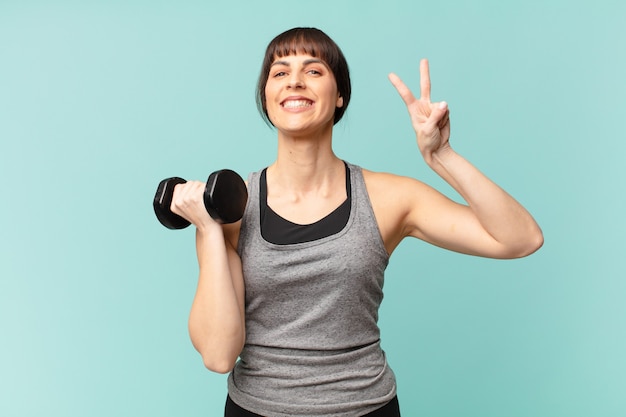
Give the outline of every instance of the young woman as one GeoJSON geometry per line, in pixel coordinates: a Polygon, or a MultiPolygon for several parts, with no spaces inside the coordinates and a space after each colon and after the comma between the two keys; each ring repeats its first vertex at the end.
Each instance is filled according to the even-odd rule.
{"type": "Polygon", "coordinates": [[[458,204],[416,179],[369,171],[338,158],[332,148],[333,126],[340,120],[349,103],[351,91],[348,67],[340,48],[324,33],[314,28],[295,28],[279,35],[268,45],[258,84],[258,105],[263,115],[277,130],[278,148],[276,162],[248,177],[249,199],[243,219],[234,225],[219,225],[207,214],[202,202],[203,181],[177,185],[171,210],[195,224],[200,277],[189,320],[190,337],[209,370],[229,374],[226,416],[399,416],[395,379],[382,350],[377,322],[385,269],[392,252],[405,237],[414,237],[453,251],[491,258],[516,258],[531,254],[543,244],[542,232],[529,213],[521,205],[451,148],[449,112],[446,102],[431,102],[428,61],[420,61],[421,96],[418,100],[395,74],[388,76],[407,106],[417,137],[417,145],[425,162],[463,197],[467,204],[458,204]]]}

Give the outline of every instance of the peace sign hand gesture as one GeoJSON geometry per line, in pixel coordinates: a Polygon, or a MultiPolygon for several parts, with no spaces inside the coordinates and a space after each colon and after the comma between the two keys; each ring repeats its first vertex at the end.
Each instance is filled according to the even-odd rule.
{"type": "Polygon", "coordinates": [[[418,100],[410,90],[396,74],[389,74],[389,79],[400,95],[407,107],[413,127],[416,133],[418,146],[427,163],[431,163],[433,156],[443,150],[449,149],[450,124],[448,107],[446,102],[432,103],[430,100],[430,93],[431,87],[428,62],[425,58],[420,61],[420,82],[421,96],[418,100]]]}

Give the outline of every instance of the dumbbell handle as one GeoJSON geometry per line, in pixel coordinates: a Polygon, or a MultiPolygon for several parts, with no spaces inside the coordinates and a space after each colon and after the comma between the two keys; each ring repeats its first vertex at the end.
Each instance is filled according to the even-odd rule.
{"type": "MultiPolygon", "coordinates": [[[[203,197],[206,210],[215,221],[222,224],[238,222],[242,217],[248,199],[247,188],[242,178],[232,170],[223,169],[212,173],[209,177],[206,184],[203,197]]],[[[178,176],[161,180],[154,198],[153,205],[157,219],[166,227],[170,229],[181,229],[189,226],[190,222],[170,210],[175,186],[187,182],[178,176]]]]}

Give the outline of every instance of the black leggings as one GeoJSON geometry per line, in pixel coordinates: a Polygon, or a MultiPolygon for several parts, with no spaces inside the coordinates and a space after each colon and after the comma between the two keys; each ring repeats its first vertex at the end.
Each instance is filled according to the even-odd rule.
{"type": "MultiPolygon", "coordinates": [[[[365,415],[362,417],[400,417],[399,402],[396,395],[392,400],[381,408],[365,415]]],[[[242,408],[233,402],[228,395],[225,407],[225,417],[264,417],[248,411],[242,408]]]]}

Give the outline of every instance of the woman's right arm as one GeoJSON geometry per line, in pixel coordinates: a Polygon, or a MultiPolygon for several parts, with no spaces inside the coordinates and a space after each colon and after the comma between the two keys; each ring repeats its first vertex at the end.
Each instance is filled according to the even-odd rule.
{"type": "Polygon", "coordinates": [[[206,367],[214,372],[227,373],[232,369],[243,347],[245,340],[244,288],[241,261],[235,249],[240,224],[222,226],[210,218],[204,207],[202,197],[205,184],[198,182],[190,182],[176,186],[171,210],[184,217],[196,226],[196,247],[199,266],[199,279],[189,318],[189,332],[193,345],[200,354],[206,367]]]}

